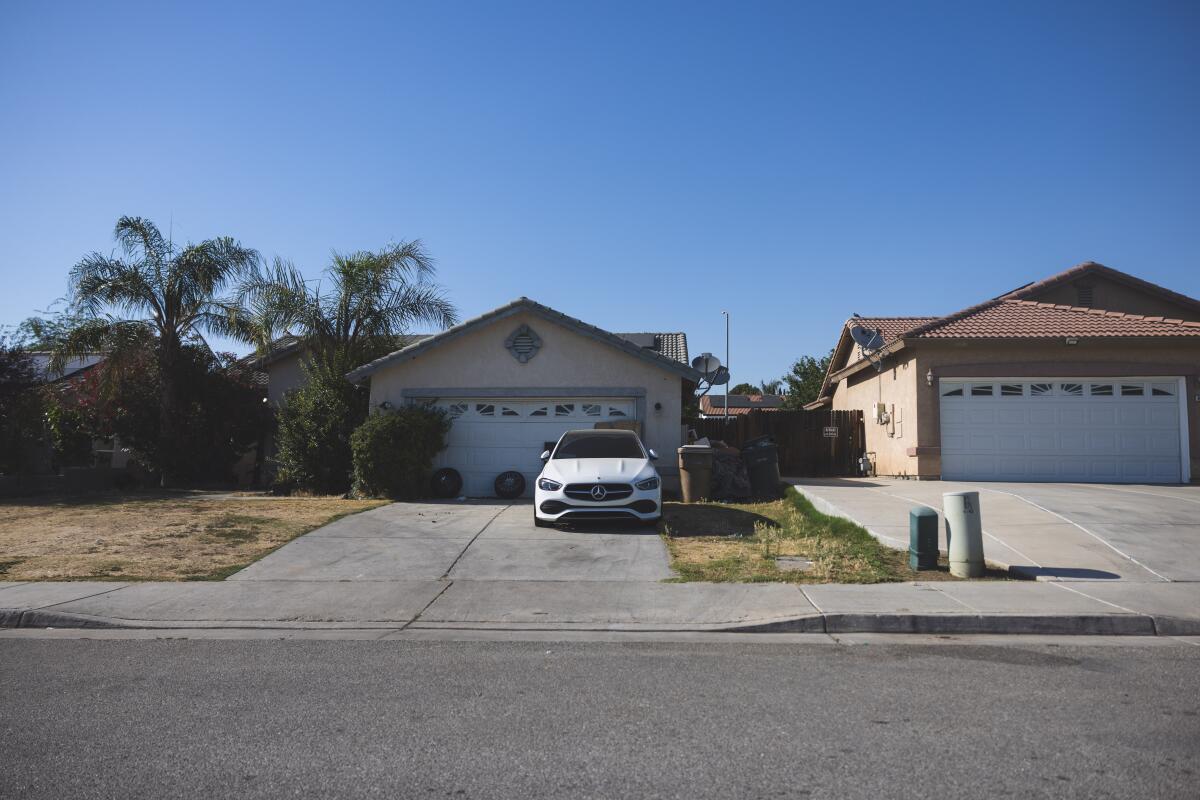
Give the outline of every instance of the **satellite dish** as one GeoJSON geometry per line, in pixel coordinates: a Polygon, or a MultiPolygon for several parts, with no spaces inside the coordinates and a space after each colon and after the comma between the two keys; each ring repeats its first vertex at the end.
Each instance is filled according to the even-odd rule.
{"type": "Polygon", "coordinates": [[[884,343],[881,331],[877,328],[873,329],[858,325],[853,325],[850,330],[850,334],[852,338],[865,352],[869,351],[873,352],[882,348],[884,343]]]}
{"type": "Polygon", "coordinates": [[[856,324],[850,327],[850,334],[852,338],[861,348],[863,357],[867,359],[878,371],[882,371],[882,358],[873,358],[884,345],[883,337],[879,328],[872,329],[856,324]]]}
{"type": "Polygon", "coordinates": [[[711,386],[724,385],[728,383],[730,379],[730,372],[726,367],[720,366],[712,374],[708,379],[711,386]]]}
{"type": "Polygon", "coordinates": [[[691,363],[692,368],[702,373],[706,376],[713,375],[721,366],[720,360],[712,354],[706,352],[694,358],[691,363]]]}

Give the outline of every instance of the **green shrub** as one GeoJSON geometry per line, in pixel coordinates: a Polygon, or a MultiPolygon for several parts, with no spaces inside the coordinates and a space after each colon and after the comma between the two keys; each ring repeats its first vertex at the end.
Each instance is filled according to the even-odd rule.
{"type": "Polygon", "coordinates": [[[373,414],[355,430],[351,438],[351,447],[353,455],[355,490],[363,495],[408,500],[415,499],[427,494],[433,458],[444,449],[451,422],[441,410],[406,406],[398,410],[373,414]]]}
{"type": "Polygon", "coordinates": [[[366,419],[368,399],[365,388],[353,385],[331,370],[311,367],[305,370],[308,380],[302,387],[286,395],[277,415],[277,483],[288,489],[299,489],[322,494],[342,494],[350,488],[352,465],[350,438],[353,432],[366,419]]]}

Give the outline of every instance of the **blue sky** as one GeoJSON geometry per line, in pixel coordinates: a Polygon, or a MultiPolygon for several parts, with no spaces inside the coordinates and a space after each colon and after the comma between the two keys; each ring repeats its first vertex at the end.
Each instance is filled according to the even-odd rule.
{"type": "Polygon", "coordinates": [[[333,250],[375,248],[397,239],[422,238],[438,261],[441,281],[466,318],[523,294],[611,330],[685,330],[693,352],[724,352],[722,309],[732,312],[734,381],[777,377],[799,355],[826,352],[848,314],[943,314],[1086,260],[1095,260],[1200,297],[1200,2],[1056,3],[478,3],[7,3],[0,7],[0,323],[15,323],[65,293],[68,268],[88,250],[112,248],[111,227],[121,214],[148,216],[183,240],[228,234],[317,275],[333,250]]]}

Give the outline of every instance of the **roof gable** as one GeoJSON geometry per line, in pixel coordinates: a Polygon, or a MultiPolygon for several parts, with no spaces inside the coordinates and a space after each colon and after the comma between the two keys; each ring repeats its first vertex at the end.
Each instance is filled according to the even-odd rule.
{"type": "Polygon", "coordinates": [[[1028,284],[995,298],[999,300],[1029,300],[1144,314],[1149,311],[1151,316],[1163,311],[1163,316],[1200,320],[1200,301],[1129,274],[1089,260],[1043,280],[1028,284]],[[1119,287],[1125,296],[1121,298],[1117,292],[1098,292],[1094,289],[1107,286],[1119,287]],[[1072,290],[1086,286],[1094,300],[1072,290]],[[1140,300],[1129,301],[1140,295],[1140,300]]]}
{"type": "MultiPolygon", "coordinates": [[[[618,335],[564,314],[525,297],[516,300],[381,357],[350,372],[346,377],[353,382],[359,382],[384,366],[408,360],[472,331],[522,312],[527,312],[565,328],[575,333],[602,343],[692,381],[700,381],[701,374],[686,364],[627,338],[630,334],[618,335]]],[[[681,334],[652,334],[656,336],[679,337],[671,340],[670,347],[676,350],[682,347],[686,357],[686,338],[681,334]]]]}

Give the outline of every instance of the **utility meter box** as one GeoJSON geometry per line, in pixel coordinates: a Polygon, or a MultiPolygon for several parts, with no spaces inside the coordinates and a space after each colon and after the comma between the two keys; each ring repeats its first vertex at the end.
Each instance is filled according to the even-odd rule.
{"type": "Polygon", "coordinates": [[[915,570],[927,570],[936,569],[938,557],[938,513],[932,508],[920,506],[910,510],[910,533],[909,566],[915,570]]]}

